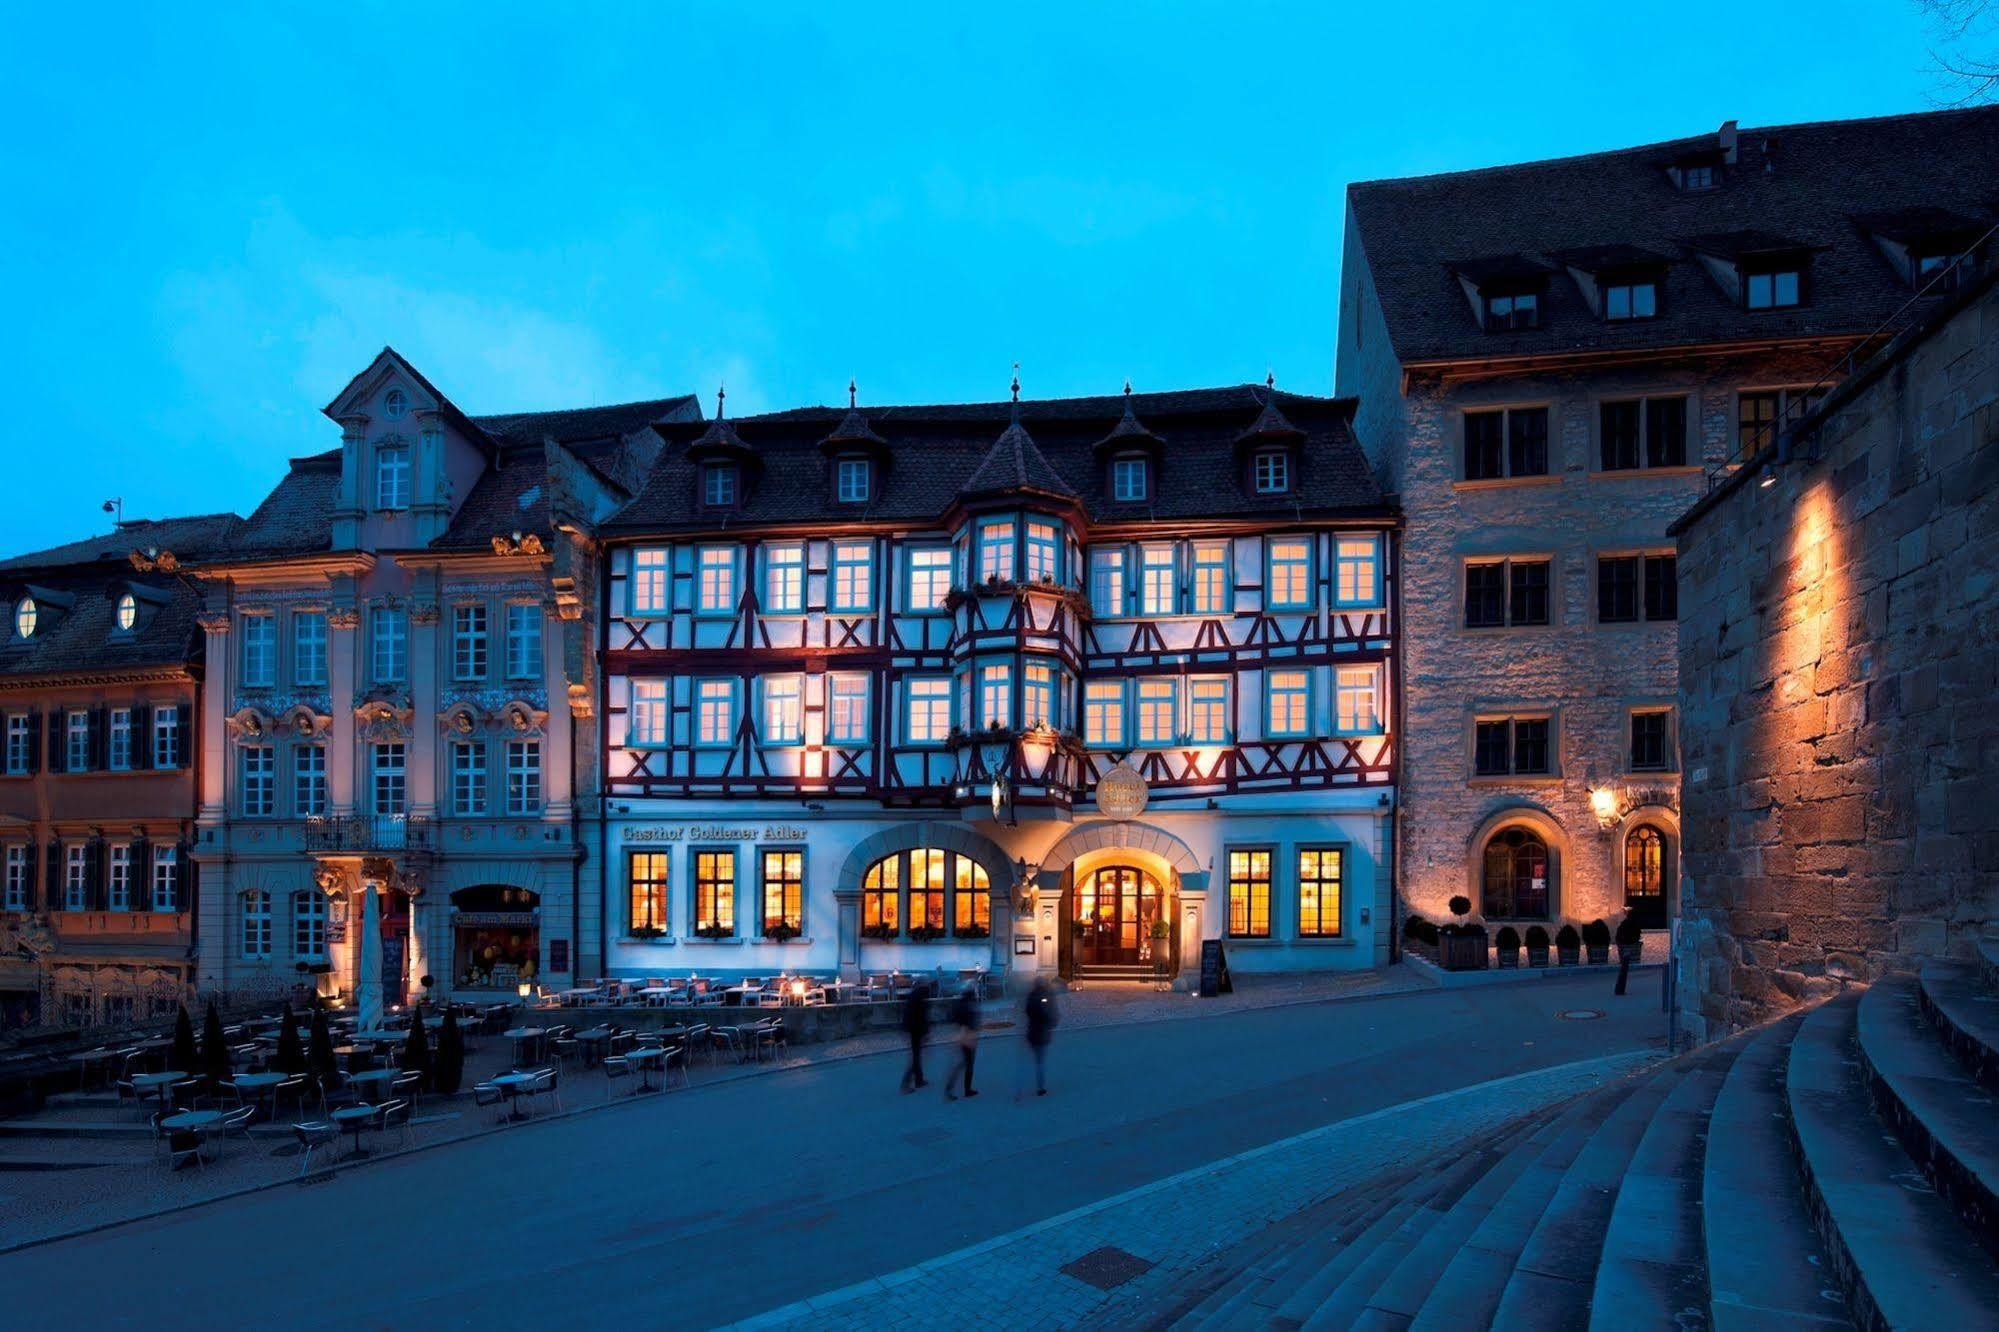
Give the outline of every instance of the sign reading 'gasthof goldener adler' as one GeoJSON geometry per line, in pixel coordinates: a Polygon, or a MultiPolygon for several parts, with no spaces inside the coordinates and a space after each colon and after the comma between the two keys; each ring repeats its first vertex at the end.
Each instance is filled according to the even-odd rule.
{"type": "Polygon", "coordinates": [[[807,840],[807,831],[801,827],[786,825],[751,825],[745,826],[678,824],[636,827],[626,831],[625,840],[629,843],[660,842],[786,842],[807,840]]]}

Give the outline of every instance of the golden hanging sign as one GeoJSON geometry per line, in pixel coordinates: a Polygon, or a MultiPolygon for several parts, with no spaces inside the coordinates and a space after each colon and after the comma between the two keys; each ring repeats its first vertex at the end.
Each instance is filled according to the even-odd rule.
{"type": "Polygon", "coordinates": [[[1137,818],[1146,809],[1149,797],[1149,788],[1144,778],[1126,762],[1121,761],[1099,779],[1096,789],[1096,800],[1099,810],[1105,817],[1115,820],[1126,821],[1137,818]]]}

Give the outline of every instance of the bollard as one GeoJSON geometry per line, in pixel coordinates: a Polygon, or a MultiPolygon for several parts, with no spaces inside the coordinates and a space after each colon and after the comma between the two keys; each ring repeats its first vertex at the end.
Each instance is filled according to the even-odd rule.
{"type": "Polygon", "coordinates": [[[1625,996],[1630,966],[1629,954],[1620,951],[1619,969],[1614,991],[1615,996],[1625,996]]]}

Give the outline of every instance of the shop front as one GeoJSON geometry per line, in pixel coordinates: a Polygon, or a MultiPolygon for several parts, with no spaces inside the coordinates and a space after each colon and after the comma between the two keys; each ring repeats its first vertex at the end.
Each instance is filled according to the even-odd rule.
{"type": "Polygon", "coordinates": [[[540,895],[533,890],[504,884],[480,884],[451,893],[453,954],[452,979],[454,990],[489,990],[513,994],[521,984],[537,984],[540,970],[540,895]]]}

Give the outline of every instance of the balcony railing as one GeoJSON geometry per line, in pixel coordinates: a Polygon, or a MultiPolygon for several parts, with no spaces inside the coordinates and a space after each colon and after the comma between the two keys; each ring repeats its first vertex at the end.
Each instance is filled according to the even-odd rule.
{"type": "Polygon", "coordinates": [[[320,853],[369,853],[434,850],[436,843],[436,828],[430,818],[396,815],[358,815],[326,817],[308,820],[303,831],[306,851],[320,853]]]}

